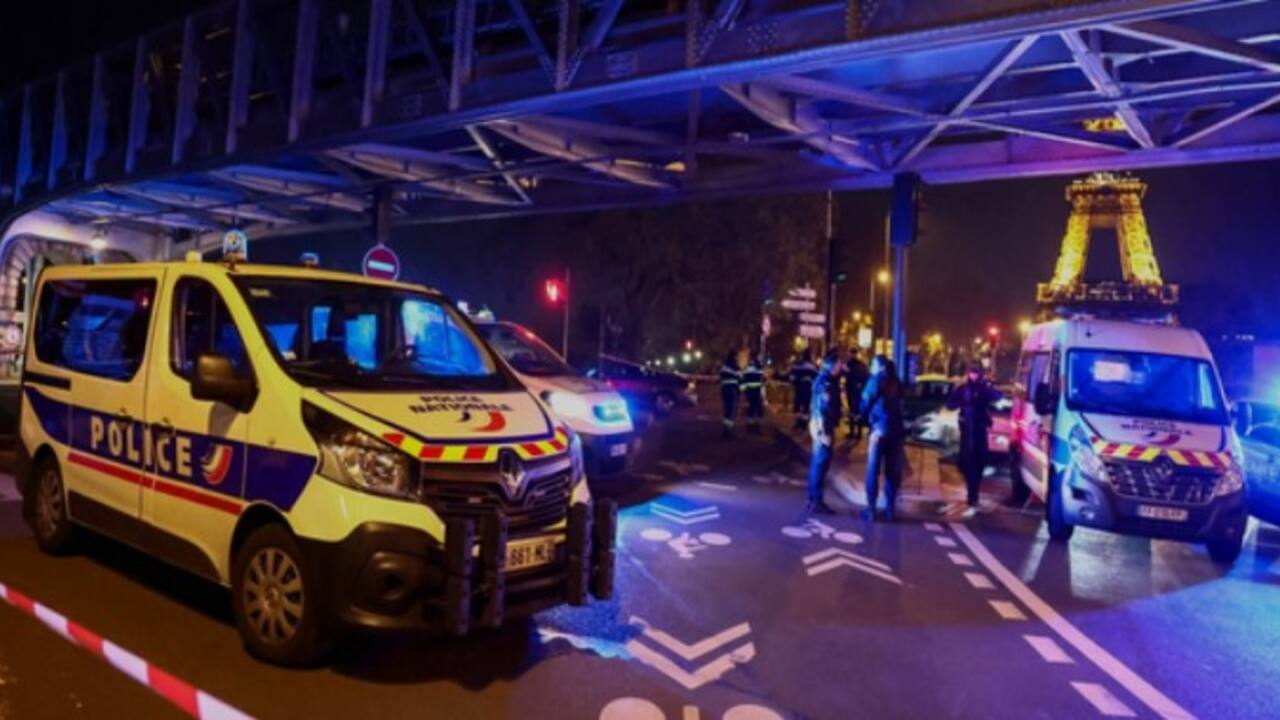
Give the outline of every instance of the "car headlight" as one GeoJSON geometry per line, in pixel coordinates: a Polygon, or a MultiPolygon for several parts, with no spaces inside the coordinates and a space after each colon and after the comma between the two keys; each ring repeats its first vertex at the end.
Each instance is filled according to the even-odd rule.
{"type": "Polygon", "coordinates": [[[1068,441],[1072,462],[1087,478],[1099,481],[1106,481],[1109,475],[1106,465],[1095,451],[1084,429],[1076,424],[1069,436],[1068,441]]]}
{"type": "Polygon", "coordinates": [[[630,419],[626,403],[620,400],[613,400],[596,404],[593,409],[595,418],[600,422],[606,424],[623,424],[629,422],[630,419]]]}
{"type": "Polygon", "coordinates": [[[583,398],[575,394],[559,391],[548,391],[543,394],[543,398],[557,415],[567,419],[589,419],[591,412],[589,405],[583,398]]]}
{"type": "Polygon", "coordinates": [[[591,498],[586,475],[584,453],[581,438],[576,432],[569,430],[570,440],[570,450],[572,478],[571,482],[572,492],[571,503],[589,503],[591,498]]]}
{"type": "Polygon", "coordinates": [[[323,410],[304,402],[303,415],[306,426],[317,443],[320,459],[317,474],[336,483],[375,494],[404,499],[417,499],[419,495],[419,480],[413,471],[414,463],[409,456],[378,438],[323,410]]]}

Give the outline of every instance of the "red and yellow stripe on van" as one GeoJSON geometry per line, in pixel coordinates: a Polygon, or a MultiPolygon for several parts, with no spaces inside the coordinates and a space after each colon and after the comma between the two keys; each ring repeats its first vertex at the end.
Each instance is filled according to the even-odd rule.
{"type": "Polygon", "coordinates": [[[1223,470],[1230,466],[1232,453],[1224,451],[1219,452],[1193,451],[1125,443],[1110,442],[1100,438],[1093,438],[1092,445],[1095,452],[1100,456],[1106,459],[1125,460],[1137,462],[1153,462],[1162,457],[1168,457],[1174,464],[1185,467],[1223,470]]]}
{"type": "Polygon", "coordinates": [[[382,439],[401,450],[421,460],[448,463],[492,463],[497,461],[499,451],[503,448],[512,448],[522,459],[529,460],[560,454],[569,448],[569,438],[566,430],[557,427],[552,437],[545,440],[517,443],[481,444],[449,444],[425,443],[404,433],[392,432],[383,434],[382,439]]]}

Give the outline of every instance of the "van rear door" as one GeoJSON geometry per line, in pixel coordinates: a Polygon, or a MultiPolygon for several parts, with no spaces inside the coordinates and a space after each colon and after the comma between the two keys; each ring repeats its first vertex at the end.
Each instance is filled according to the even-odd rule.
{"type": "Polygon", "coordinates": [[[143,416],[147,381],[147,363],[154,311],[163,272],[122,265],[96,268],[78,278],[56,273],[44,280],[39,291],[24,380],[24,398],[56,449],[68,492],[70,513],[75,519],[114,534],[129,535],[140,513],[141,490],[146,480],[144,464],[149,451],[143,416]]]}

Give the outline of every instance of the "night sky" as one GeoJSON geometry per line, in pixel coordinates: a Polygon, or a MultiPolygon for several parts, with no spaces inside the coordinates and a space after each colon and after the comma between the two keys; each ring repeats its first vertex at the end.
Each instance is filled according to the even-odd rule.
{"type": "MultiPolygon", "coordinates": [[[[1035,284],[1050,276],[1068,213],[1063,193],[1067,177],[927,188],[922,221],[925,232],[911,260],[910,326],[913,334],[936,330],[956,339],[973,335],[992,321],[1011,327],[1018,317],[1031,314],[1035,284]]],[[[1140,174],[1150,185],[1145,205],[1152,237],[1166,280],[1183,284],[1187,307],[1184,315],[1191,323],[1280,337],[1280,268],[1274,244],[1280,223],[1280,162],[1148,171],[1140,174]]],[[[60,2],[49,0],[21,6],[26,22],[14,22],[11,7],[0,25],[0,87],[8,88],[129,38],[134,31],[179,18],[186,10],[210,4],[205,0],[60,2]]],[[[470,227],[421,225],[397,231],[396,243],[431,244],[433,261],[422,278],[461,296],[482,297],[488,291],[483,272],[475,272],[470,240],[537,246],[539,221],[517,219],[470,227]]],[[[887,193],[844,194],[839,200],[836,231],[846,246],[850,279],[841,291],[841,311],[867,308],[868,276],[881,265],[883,217],[888,205],[887,193]]],[[[1091,263],[1091,276],[1119,274],[1114,243],[1099,245],[1091,263]]],[[[328,257],[345,258],[364,239],[350,236],[333,238],[328,257]]],[[[315,240],[297,239],[283,242],[277,257],[296,258],[296,248],[315,244],[315,240]]],[[[549,256],[542,262],[530,262],[530,286],[540,281],[541,267],[557,259],[549,256]]],[[[547,243],[548,255],[565,251],[560,243],[547,243]]]]}

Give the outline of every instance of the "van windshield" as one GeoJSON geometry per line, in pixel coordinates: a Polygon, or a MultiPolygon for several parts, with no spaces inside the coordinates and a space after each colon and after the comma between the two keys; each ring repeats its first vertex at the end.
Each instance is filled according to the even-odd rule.
{"type": "Polygon", "coordinates": [[[440,298],[423,293],[356,282],[253,276],[237,276],[235,281],[282,369],[300,383],[308,386],[375,389],[507,390],[516,385],[458,312],[440,298]]]}
{"type": "Polygon", "coordinates": [[[1071,350],[1068,355],[1068,376],[1067,403],[1071,409],[1081,412],[1135,416],[1205,424],[1223,425],[1227,423],[1227,414],[1217,378],[1210,363],[1196,358],[1134,352],[1102,350],[1071,350]]]}
{"type": "Polygon", "coordinates": [[[484,338],[517,372],[534,377],[575,376],[580,374],[564,361],[534,333],[518,325],[501,323],[479,324],[477,329],[484,338]]]}

